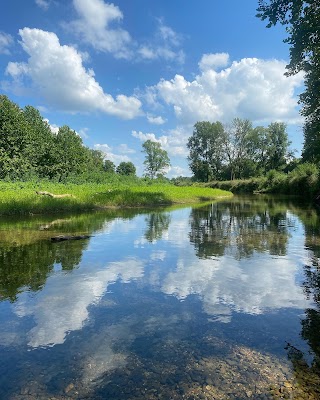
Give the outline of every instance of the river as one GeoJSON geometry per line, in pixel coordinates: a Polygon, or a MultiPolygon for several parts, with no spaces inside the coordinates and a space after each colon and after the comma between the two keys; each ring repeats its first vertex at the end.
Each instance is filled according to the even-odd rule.
{"type": "Polygon", "coordinates": [[[19,218],[2,218],[0,224],[0,400],[42,399],[116,399],[226,399],[319,398],[320,343],[320,212],[314,207],[296,200],[263,196],[251,196],[191,207],[151,210],[113,210],[88,214],[19,218]],[[51,238],[60,235],[91,235],[88,239],[52,243],[51,238]]]}

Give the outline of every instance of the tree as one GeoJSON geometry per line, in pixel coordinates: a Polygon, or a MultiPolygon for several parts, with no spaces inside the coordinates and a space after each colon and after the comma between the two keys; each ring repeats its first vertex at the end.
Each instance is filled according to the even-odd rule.
{"type": "Polygon", "coordinates": [[[225,126],[225,134],[223,137],[223,149],[226,154],[228,161],[228,165],[230,172],[230,180],[248,177],[246,175],[252,175],[252,172],[247,171],[247,173],[245,174],[245,169],[252,169],[252,164],[254,160],[255,144],[256,140],[255,136],[255,132],[250,121],[246,119],[235,118],[230,124],[225,126]]]}
{"type": "Polygon", "coordinates": [[[115,165],[111,160],[106,159],[104,162],[104,166],[103,167],[105,172],[110,173],[115,173],[116,166],[115,165]]]}
{"type": "Polygon", "coordinates": [[[289,35],[284,41],[290,45],[290,62],[287,66],[287,75],[293,75],[304,70],[304,76],[305,90],[300,96],[300,101],[302,105],[301,113],[305,117],[303,158],[305,161],[320,162],[320,141],[319,137],[320,131],[320,25],[320,3],[316,0],[259,0],[258,14],[257,15],[260,19],[269,21],[267,28],[280,23],[287,26],[287,31],[289,35]]]}
{"type": "Polygon", "coordinates": [[[276,122],[270,124],[267,129],[267,141],[268,145],[266,155],[267,156],[266,161],[267,170],[273,170],[271,169],[281,170],[286,166],[289,155],[289,145],[292,143],[288,140],[288,136],[286,130],[286,126],[284,123],[276,122]]]}
{"type": "Polygon", "coordinates": [[[280,170],[285,167],[289,157],[291,155],[288,149],[289,143],[285,124],[276,122],[271,124],[266,128],[261,126],[254,128],[249,120],[245,119],[235,118],[231,123],[224,126],[219,122],[211,123],[206,121],[198,122],[194,125],[193,135],[189,139],[187,145],[190,151],[189,158],[189,166],[193,173],[196,180],[205,182],[214,179],[218,180],[229,179],[242,179],[260,175],[272,169],[276,169],[280,170]]]}
{"type": "Polygon", "coordinates": [[[73,130],[68,126],[61,126],[55,138],[55,172],[60,182],[61,181],[67,178],[71,173],[76,175],[86,170],[87,163],[88,159],[87,154],[87,148],[83,146],[82,140],[80,136],[73,130]]]}
{"type": "Polygon", "coordinates": [[[116,170],[117,173],[121,175],[135,175],[136,173],[136,168],[132,162],[121,162],[118,166],[116,170]]]}
{"type": "Polygon", "coordinates": [[[143,143],[142,148],[143,146],[143,151],[146,155],[144,163],[145,167],[145,175],[153,179],[159,174],[163,176],[170,165],[170,160],[166,151],[162,149],[160,143],[148,140],[143,143]]]}
{"type": "Polygon", "coordinates": [[[225,134],[223,126],[220,122],[211,123],[207,121],[204,121],[195,123],[193,134],[189,139],[186,146],[189,148],[189,154],[188,158],[189,162],[189,166],[194,175],[194,178],[199,181],[206,182],[212,179],[219,179],[222,173],[224,160],[224,154],[222,150],[222,146],[224,142],[224,138],[225,134]]]}
{"type": "Polygon", "coordinates": [[[12,179],[20,179],[24,176],[26,172],[30,172],[33,168],[29,158],[26,153],[26,149],[30,147],[32,140],[32,130],[21,109],[16,104],[12,102],[4,95],[0,95],[0,178],[8,177],[12,179]]]}
{"type": "Polygon", "coordinates": [[[55,153],[54,146],[55,137],[51,130],[47,121],[43,119],[39,111],[35,108],[31,106],[26,106],[23,111],[24,116],[31,129],[31,137],[32,141],[26,148],[26,155],[29,159],[40,177],[47,177],[52,178],[54,174],[55,153]]]}
{"type": "Polygon", "coordinates": [[[104,156],[103,152],[99,150],[90,149],[85,147],[85,151],[87,154],[87,161],[86,170],[91,173],[92,172],[100,172],[104,170],[104,159],[103,161],[104,156]]]}

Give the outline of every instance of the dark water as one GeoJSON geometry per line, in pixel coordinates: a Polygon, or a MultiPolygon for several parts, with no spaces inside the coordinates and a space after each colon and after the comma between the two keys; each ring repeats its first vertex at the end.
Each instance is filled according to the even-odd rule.
{"type": "Polygon", "coordinates": [[[206,206],[173,210],[109,212],[73,216],[37,217],[21,220],[2,219],[0,225],[0,399],[224,399],[319,398],[320,312],[320,215],[317,209],[290,201],[263,197],[239,198],[206,206]],[[50,238],[62,234],[93,234],[90,239],[51,243],[50,238]]]}

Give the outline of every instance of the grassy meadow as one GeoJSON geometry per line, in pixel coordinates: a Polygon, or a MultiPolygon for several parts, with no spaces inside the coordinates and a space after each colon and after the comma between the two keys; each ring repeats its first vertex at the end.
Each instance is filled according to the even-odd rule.
{"type": "Polygon", "coordinates": [[[146,207],[163,206],[177,204],[189,204],[215,200],[224,197],[229,197],[233,195],[230,192],[219,189],[195,187],[196,186],[180,187],[167,184],[137,184],[136,182],[132,185],[118,183],[117,185],[111,184],[97,184],[93,183],[83,184],[63,184],[48,182],[0,182],[0,215],[37,214],[93,210],[111,207],[146,207]],[[48,196],[36,194],[36,191],[45,191],[57,195],[68,194],[73,196],[61,198],[53,198],[48,196]]]}

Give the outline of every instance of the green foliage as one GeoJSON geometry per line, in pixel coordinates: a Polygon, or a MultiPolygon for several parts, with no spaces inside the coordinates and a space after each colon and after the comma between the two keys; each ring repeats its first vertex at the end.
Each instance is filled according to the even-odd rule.
{"type": "Polygon", "coordinates": [[[264,177],[260,177],[248,179],[228,181],[213,181],[207,184],[211,187],[215,187],[230,191],[233,193],[251,193],[256,192],[265,193],[290,194],[309,198],[314,198],[319,195],[320,178],[319,167],[318,165],[310,163],[299,164],[299,165],[287,174],[280,171],[274,170],[268,171],[264,177]]]}
{"type": "Polygon", "coordinates": [[[316,195],[319,187],[319,168],[317,165],[309,163],[305,163],[297,166],[288,176],[288,181],[291,192],[300,193],[304,195],[316,195]]]}
{"type": "Polygon", "coordinates": [[[291,143],[289,142],[287,133],[286,132],[286,125],[283,123],[276,122],[270,124],[267,129],[267,141],[268,145],[267,150],[267,159],[266,161],[267,169],[275,169],[280,170],[284,168],[286,164],[288,153],[288,148],[291,143]]]}
{"type": "Polygon", "coordinates": [[[193,181],[191,177],[187,177],[179,176],[180,177],[172,178],[171,181],[172,183],[177,186],[189,186],[193,184],[193,181]]]}
{"type": "Polygon", "coordinates": [[[252,168],[251,162],[255,148],[252,144],[255,131],[253,130],[252,123],[248,120],[243,120],[239,118],[235,118],[225,129],[226,133],[224,141],[224,149],[227,155],[228,167],[230,171],[230,179],[243,178],[246,170],[249,172],[252,168]]]}
{"type": "Polygon", "coordinates": [[[287,26],[288,37],[284,41],[290,45],[290,62],[287,66],[287,75],[293,75],[304,70],[305,91],[300,95],[300,101],[302,105],[302,109],[301,113],[305,116],[306,120],[304,131],[305,138],[304,142],[303,157],[303,161],[320,162],[320,142],[319,138],[320,126],[320,98],[319,94],[320,90],[320,5],[319,1],[313,0],[259,0],[258,12],[257,16],[263,20],[269,20],[267,28],[280,23],[287,26]]]}
{"type": "Polygon", "coordinates": [[[91,171],[102,172],[104,171],[104,155],[101,151],[97,150],[90,149],[85,147],[85,151],[87,159],[86,167],[87,171],[91,171]]]}
{"type": "Polygon", "coordinates": [[[283,170],[287,164],[287,161],[292,155],[289,149],[290,141],[289,143],[285,124],[281,123],[272,123],[267,127],[259,127],[253,128],[252,123],[245,119],[235,118],[231,123],[224,126],[219,122],[213,123],[205,121],[195,123],[193,134],[189,139],[187,145],[189,149],[189,165],[194,175],[194,180],[202,182],[207,182],[211,180],[238,179],[246,179],[255,176],[261,175],[272,169],[283,170]]]}
{"type": "Polygon", "coordinates": [[[287,175],[283,173],[276,170],[270,170],[266,175],[266,191],[270,192],[279,193],[285,191],[287,190],[283,189],[287,187],[287,175]]]}
{"type": "Polygon", "coordinates": [[[207,182],[213,179],[218,179],[221,177],[223,169],[224,159],[223,145],[225,140],[225,132],[223,126],[220,122],[212,123],[205,121],[195,123],[193,134],[189,139],[186,146],[189,148],[189,154],[188,158],[189,162],[189,166],[194,175],[194,178],[198,181],[207,182]]]}
{"type": "Polygon", "coordinates": [[[0,99],[0,178],[4,178],[8,176],[12,177],[15,171],[20,178],[22,177],[24,172],[32,167],[30,157],[27,157],[31,142],[32,132],[30,125],[27,122],[23,113],[17,105],[12,102],[5,96],[1,94],[0,99]]]}
{"type": "Polygon", "coordinates": [[[52,133],[49,124],[43,119],[38,110],[31,106],[26,106],[23,112],[25,118],[31,129],[30,142],[26,148],[26,158],[29,159],[34,169],[39,177],[53,177],[52,173],[55,162],[55,137],[52,133]]]}
{"type": "Polygon", "coordinates": [[[136,173],[136,169],[133,163],[131,162],[121,162],[118,167],[117,166],[116,172],[121,175],[135,175],[136,173]]]}
{"type": "Polygon", "coordinates": [[[145,166],[145,175],[153,179],[158,175],[164,175],[167,169],[170,165],[170,160],[166,151],[162,149],[160,143],[148,140],[143,143],[142,148],[143,146],[143,152],[146,153],[144,164],[145,166]]]}
{"type": "Polygon", "coordinates": [[[222,190],[229,191],[233,193],[248,193],[252,194],[252,193],[261,191],[265,186],[266,178],[256,177],[256,178],[236,180],[218,181],[212,181],[206,184],[206,186],[214,188],[218,188],[222,190]]]}
{"type": "MultiPolygon", "coordinates": [[[[105,172],[114,172],[115,166],[104,161],[104,157],[102,152],[90,149],[83,145],[81,137],[68,126],[61,126],[57,134],[52,132],[48,123],[34,107],[30,106],[21,109],[4,95],[0,95],[0,179],[9,180],[19,180],[48,179],[59,182],[82,181],[86,178],[90,181],[103,182],[107,180],[109,175],[105,172]]],[[[132,171],[132,164],[127,169],[132,171]]]]}
{"type": "Polygon", "coordinates": [[[104,163],[103,167],[105,172],[110,173],[115,173],[116,166],[115,165],[111,160],[106,159],[105,161],[104,159],[104,163]]]}
{"type": "Polygon", "coordinates": [[[73,130],[67,126],[60,127],[55,139],[55,160],[54,167],[55,175],[57,175],[60,182],[66,180],[71,173],[79,173],[86,169],[88,160],[88,153],[83,145],[81,137],[73,130]]]}

